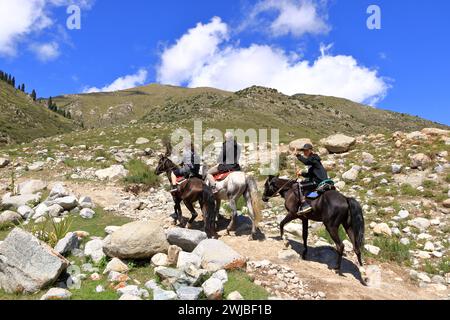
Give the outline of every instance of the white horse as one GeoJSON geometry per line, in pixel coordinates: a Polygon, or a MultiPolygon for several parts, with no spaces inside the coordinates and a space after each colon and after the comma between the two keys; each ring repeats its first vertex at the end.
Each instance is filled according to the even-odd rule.
{"type": "MultiPolygon", "coordinates": [[[[248,209],[250,218],[252,222],[252,232],[249,240],[255,240],[257,237],[259,229],[258,225],[261,219],[261,207],[259,201],[257,184],[253,176],[248,176],[243,172],[232,172],[227,178],[222,181],[216,183],[217,194],[215,195],[216,201],[216,212],[218,215],[222,201],[228,201],[232,211],[231,221],[227,229],[227,233],[230,234],[230,231],[234,230],[236,226],[236,219],[238,215],[237,208],[237,202],[240,197],[243,196],[246,202],[248,209]]],[[[204,164],[203,172],[207,172],[207,169],[204,164]]],[[[208,185],[207,178],[205,180],[208,185]]]]}

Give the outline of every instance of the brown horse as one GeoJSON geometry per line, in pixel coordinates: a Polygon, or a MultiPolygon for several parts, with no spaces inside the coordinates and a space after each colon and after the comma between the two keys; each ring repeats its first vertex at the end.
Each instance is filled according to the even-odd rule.
{"type": "MultiPolygon", "coordinates": [[[[215,199],[211,189],[198,177],[195,177],[184,180],[179,187],[177,193],[172,196],[175,203],[173,216],[175,223],[183,224],[183,219],[182,215],[181,202],[183,202],[192,215],[186,226],[187,228],[191,228],[198,215],[194,207],[195,202],[199,202],[203,214],[204,222],[204,229],[209,238],[217,237],[215,226],[216,218],[215,199]]],[[[161,155],[155,174],[160,175],[164,173],[166,174],[170,184],[171,182],[171,174],[177,167],[169,158],[167,155],[161,155]]]]}
{"type": "Polygon", "coordinates": [[[306,260],[308,249],[307,243],[308,235],[309,220],[323,222],[328,232],[335,243],[339,257],[337,265],[335,269],[340,273],[344,249],[344,245],[339,236],[339,229],[342,224],[352,243],[359,262],[362,267],[363,264],[361,254],[361,249],[364,242],[364,219],[362,209],[359,203],[354,198],[347,198],[335,190],[327,191],[317,199],[310,202],[313,209],[311,213],[301,216],[298,213],[299,206],[298,187],[297,181],[293,180],[282,179],[278,177],[270,176],[266,182],[263,201],[267,203],[270,199],[279,195],[285,199],[285,207],[289,213],[286,218],[282,221],[280,227],[282,240],[284,237],[284,226],[293,220],[300,219],[303,224],[303,236],[304,246],[303,259],[306,260]]]}

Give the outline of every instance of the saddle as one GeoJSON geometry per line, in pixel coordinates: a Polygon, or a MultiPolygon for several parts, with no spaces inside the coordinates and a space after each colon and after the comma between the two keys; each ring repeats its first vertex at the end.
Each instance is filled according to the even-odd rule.
{"type": "Polygon", "coordinates": [[[216,182],[220,182],[224,180],[233,172],[235,171],[229,171],[227,172],[219,173],[213,176],[213,178],[214,178],[216,182]]]}
{"type": "Polygon", "coordinates": [[[327,179],[318,185],[318,186],[315,190],[311,192],[306,195],[306,198],[310,200],[315,200],[317,199],[327,191],[336,190],[336,188],[333,181],[331,179],[327,179]]]}

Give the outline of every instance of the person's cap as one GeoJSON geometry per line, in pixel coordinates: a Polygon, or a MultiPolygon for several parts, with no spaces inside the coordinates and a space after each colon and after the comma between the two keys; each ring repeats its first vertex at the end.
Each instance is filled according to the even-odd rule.
{"type": "Polygon", "coordinates": [[[313,146],[310,144],[305,144],[301,150],[302,151],[309,150],[313,150],[313,146]]]}

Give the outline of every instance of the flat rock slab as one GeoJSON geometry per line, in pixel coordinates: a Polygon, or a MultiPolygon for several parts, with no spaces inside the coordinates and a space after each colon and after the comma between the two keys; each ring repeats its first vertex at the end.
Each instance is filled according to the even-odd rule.
{"type": "Polygon", "coordinates": [[[193,253],[199,256],[202,260],[202,267],[207,270],[213,272],[223,269],[228,270],[243,268],[246,264],[246,258],[242,256],[233,249],[220,240],[208,239],[201,242],[195,249],[193,253]]]}
{"type": "Polygon", "coordinates": [[[180,228],[171,228],[167,233],[167,239],[171,245],[176,245],[184,250],[184,251],[191,252],[196,248],[199,243],[208,238],[206,233],[196,230],[192,230],[180,228]]]}
{"type": "Polygon", "coordinates": [[[35,237],[29,233],[19,228],[15,228],[0,245],[0,287],[8,293],[35,293],[56,281],[59,276],[67,267],[69,262],[50,247],[40,241],[35,237]]]}

